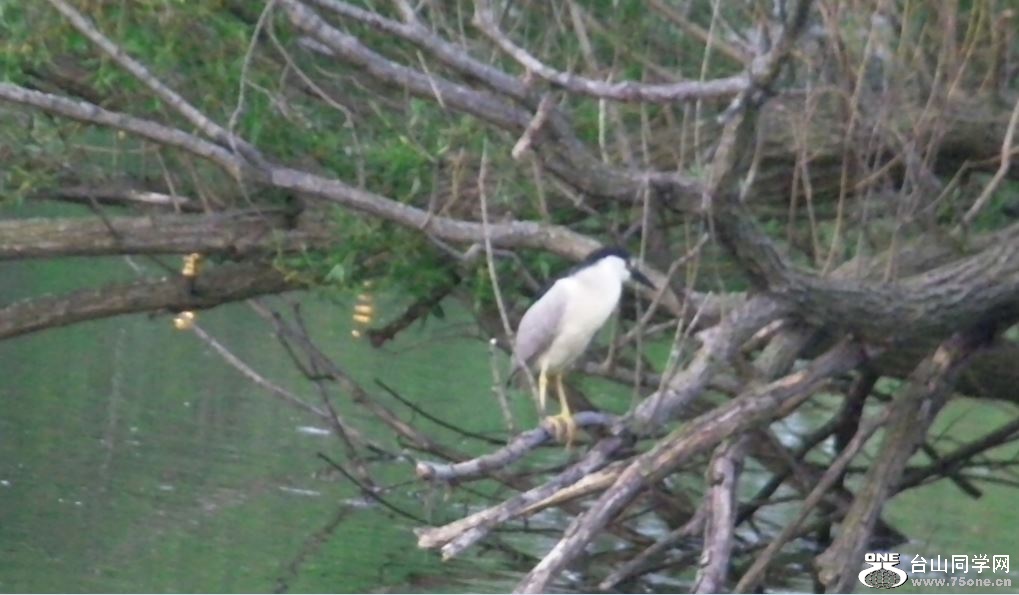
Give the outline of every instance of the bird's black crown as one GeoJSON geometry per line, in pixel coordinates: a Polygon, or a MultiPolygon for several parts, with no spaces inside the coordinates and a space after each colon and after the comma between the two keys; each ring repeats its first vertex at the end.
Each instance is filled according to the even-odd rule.
{"type": "Polygon", "coordinates": [[[616,256],[622,259],[624,262],[629,263],[631,259],[631,255],[625,248],[617,246],[611,246],[598,249],[592,252],[580,263],[578,268],[582,268],[594,264],[604,258],[611,256],[616,256]]]}

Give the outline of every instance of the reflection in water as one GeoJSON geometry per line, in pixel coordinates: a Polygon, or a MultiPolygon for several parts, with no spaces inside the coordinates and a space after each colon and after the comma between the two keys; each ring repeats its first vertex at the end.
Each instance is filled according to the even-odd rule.
{"type": "Polygon", "coordinates": [[[306,539],[292,559],[283,565],[280,576],[276,580],[273,593],[284,593],[290,591],[290,586],[301,573],[301,568],[305,561],[315,555],[328,540],[332,538],[338,527],[351,511],[350,507],[340,507],[324,527],[313,533],[306,539]]]}

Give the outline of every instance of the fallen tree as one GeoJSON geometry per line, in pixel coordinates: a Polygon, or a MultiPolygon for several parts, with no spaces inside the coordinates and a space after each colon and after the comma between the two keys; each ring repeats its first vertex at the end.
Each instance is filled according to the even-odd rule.
{"type": "Polygon", "coordinates": [[[637,389],[642,399],[627,414],[577,413],[591,439],[569,464],[539,472],[520,468],[553,434],[543,427],[520,431],[505,405],[506,443],[436,417],[381,383],[379,388],[403,407],[477,444],[477,452],[452,448],[404,418],[315,345],[298,308],[286,313],[252,301],[323,404],[312,406],[300,394],[265,380],[199,326],[197,335],[238,371],[277,397],[331,423],[345,453],[342,461],[327,460],[380,506],[423,525],[422,516],[394,505],[365,454],[397,456],[331,405],[326,387],[335,387],[420,454],[414,466],[422,489],[490,479],[513,491],[465,516],[437,526],[417,527],[418,544],[450,559],[483,542],[526,561],[518,592],[548,592],[567,570],[598,558],[609,565],[586,570],[576,588],[615,588],[664,566],[696,592],[757,589],[771,581],[780,553],[811,537],[826,549],[813,561],[816,584],[835,593],[850,589],[869,545],[904,537],[881,517],[885,504],[899,492],[941,479],[979,498],[979,481],[1008,480],[1006,466],[987,454],[1019,438],[1014,419],[951,449],[931,443],[930,425],[952,394],[1014,402],[1016,337],[1010,331],[1019,316],[1019,234],[1010,220],[1018,169],[1014,13],[985,4],[915,8],[777,1],[774,12],[715,6],[688,14],[656,1],[647,13],[609,14],[574,2],[494,6],[478,0],[472,15],[396,0],[388,8],[368,9],[338,0],[271,0],[254,12],[246,2],[227,8],[249,43],[234,50],[241,61],[239,89],[218,87],[224,102],[201,104],[174,73],[160,73],[108,35],[102,7],[89,17],[64,0],[26,9],[57,28],[42,38],[72,29],[113,65],[133,90],[98,89],[78,48],[41,67],[28,60],[0,97],[9,110],[3,133],[35,146],[44,132],[20,124],[42,115],[73,123],[112,146],[130,137],[128,171],[107,171],[70,123],[50,155],[25,148],[11,156],[25,170],[50,176],[26,200],[42,198],[88,206],[87,215],[0,221],[0,260],[203,253],[212,262],[198,275],[168,274],[0,306],[0,339],[128,312],[179,313],[342,280],[347,288],[384,276],[417,288],[405,271],[438,272],[390,325],[369,329],[379,346],[450,298],[469,303],[481,335],[506,348],[515,320],[549,271],[546,254],[574,262],[605,242],[637,246],[658,289],[625,306],[607,351],[580,369],[637,389]],[[554,543],[536,555],[500,541],[496,532],[558,508],[554,543]],[[833,402],[830,420],[791,441],[775,424],[808,403],[833,402]],[[757,526],[784,485],[800,505],[795,516],[779,527],[757,526]],[[768,473],[769,481],[749,501],[738,496],[743,469],[749,460],[768,473]],[[692,503],[679,503],[680,484],[691,477],[704,478],[692,503]],[[669,344],[667,361],[650,361],[642,347],[650,340],[669,344]],[[859,462],[874,435],[887,456],[866,464],[859,462]],[[646,45],[625,43],[623,29],[646,33],[646,45]],[[749,526],[760,547],[748,547],[736,531],[749,526]],[[855,490],[843,481],[850,471],[863,475],[855,490]],[[880,378],[896,382],[898,389],[883,396],[880,378]],[[131,100],[157,98],[158,110],[131,100]],[[931,462],[909,465],[922,450],[931,462]]]}

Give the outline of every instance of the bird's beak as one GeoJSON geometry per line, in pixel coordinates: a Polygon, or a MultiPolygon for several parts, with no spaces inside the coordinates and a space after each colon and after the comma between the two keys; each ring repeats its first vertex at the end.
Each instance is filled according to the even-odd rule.
{"type": "Polygon", "coordinates": [[[631,269],[631,278],[641,284],[653,290],[656,289],[648,277],[643,274],[643,273],[636,269],[631,269]]]}

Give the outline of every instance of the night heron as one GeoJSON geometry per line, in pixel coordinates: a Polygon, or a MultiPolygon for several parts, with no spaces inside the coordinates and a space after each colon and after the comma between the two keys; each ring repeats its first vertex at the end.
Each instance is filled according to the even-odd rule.
{"type": "Polygon", "coordinates": [[[603,326],[618,304],[624,283],[632,279],[653,289],[650,279],[633,267],[633,262],[626,249],[610,247],[594,251],[577,266],[556,280],[524,314],[516,334],[511,377],[523,367],[536,367],[538,372],[538,396],[540,409],[544,413],[549,375],[555,376],[556,388],[561,407],[560,415],[551,418],[557,439],[561,440],[564,432],[567,444],[571,444],[575,431],[575,424],[566,398],[561,375],[585,351],[596,332],[603,326]]]}

